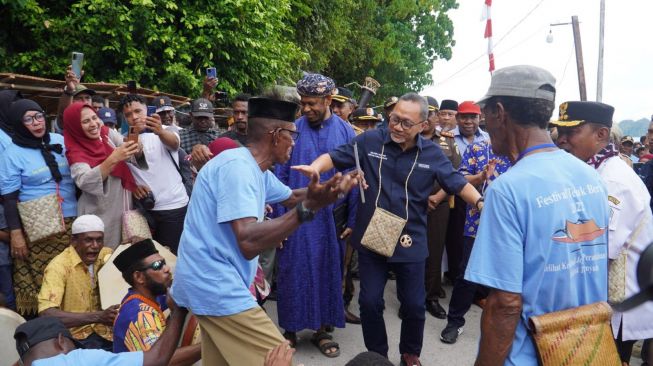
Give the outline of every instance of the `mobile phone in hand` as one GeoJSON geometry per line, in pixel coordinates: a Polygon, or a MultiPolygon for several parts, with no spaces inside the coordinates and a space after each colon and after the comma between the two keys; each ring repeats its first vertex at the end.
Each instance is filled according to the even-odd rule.
{"type": "Polygon", "coordinates": [[[129,129],[127,137],[127,141],[132,141],[136,143],[138,143],[139,139],[139,133],[138,128],[134,126],[130,126],[129,129]]]}
{"type": "Polygon", "coordinates": [[[210,67],[206,69],[206,76],[209,78],[217,78],[217,72],[215,67],[210,67]]]}
{"type": "Polygon", "coordinates": [[[154,115],[156,112],[156,106],[152,106],[148,105],[147,108],[147,115],[148,117],[154,115]]]}
{"type": "Polygon", "coordinates": [[[72,52],[71,55],[71,60],[72,70],[75,74],[79,81],[80,79],[81,81],[81,73],[83,66],[83,64],[84,54],[80,52],[72,52]]]}

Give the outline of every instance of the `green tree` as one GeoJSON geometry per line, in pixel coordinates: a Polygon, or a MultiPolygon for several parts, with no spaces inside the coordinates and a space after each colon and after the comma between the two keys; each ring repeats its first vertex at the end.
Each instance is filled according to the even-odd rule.
{"type": "Polygon", "coordinates": [[[451,48],[455,43],[453,39],[453,25],[446,12],[457,7],[456,0],[397,0],[391,1],[361,0],[350,18],[352,32],[340,52],[333,54],[325,72],[335,78],[340,85],[352,82],[362,83],[365,76],[371,76],[382,84],[374,100],[378,104],[388,97],[394,95],[398,96],[409,91],[418,91],[432,82],[431,71],[434,63],[438,58],[451,59],[451,48]]]}
{"type": "Polygon", "coordinates": [[[79,0],[71,2],[64,0],[1,0],[0,16],[4,21],[0,27],[0,69],[58,79],[62,79],[71,50],[85,53],[85,81],[102,81],[122,83],[132,79],[147,87],[192,96],[199,94],[205,67],[216,66],[220,80],[219,88],[232,93],[239,91],[255,91],[278,80],[293,80],[297,78],[299,66],[308,56],[294,43],[292,26],[287,22],[291,9],[289,0],[223,0],[219,1],[165,0],[133,0],[129,1],[79,0]]]}

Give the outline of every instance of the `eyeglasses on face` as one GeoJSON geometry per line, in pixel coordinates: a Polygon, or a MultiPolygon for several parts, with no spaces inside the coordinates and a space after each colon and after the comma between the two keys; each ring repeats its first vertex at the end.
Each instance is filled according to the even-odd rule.
{"type": "Polygon", "coordinates": [[[284,128],[277,128],[276,131],[286,131],[290,134],[291,138],[295,141],[297,141],[298,138],[300,133],[297,131],[284,128]]]}
{"type": "Polygon", "coordinates": [[[45,115],[39,112],[31,116],[24,116],[22,119],[22,123],[27,126],[32,125],[36,122],[44,122],[45,120],[45,115]]]}
{"type": "Polygon", "coordinates": [[[396,125],[396,124],[400,123],[402,128],[405,129],[409,129],[419,124],[407,119],[399,119],[396,115],[392,114],[389,119],[390,124],[396,125]]]}
{"type": "Polygon", "coordinates": [[[166,264],[165,258],[160,260],[158,260],[140,269],[139,271],[144,271],[150,269],[157,271],[161,270],[166,264]]]}

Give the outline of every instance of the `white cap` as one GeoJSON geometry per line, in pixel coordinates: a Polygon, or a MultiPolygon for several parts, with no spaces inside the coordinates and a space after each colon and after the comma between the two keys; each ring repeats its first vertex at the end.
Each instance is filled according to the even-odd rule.
{"type": "Polygon", "coordinates": [[[97,216],[88,214],[77,217],[73,222],[71,231],[73,235],[82,233],[99,231],[100,232],[104,232],[104,224],[102,220],[97,216]]]}

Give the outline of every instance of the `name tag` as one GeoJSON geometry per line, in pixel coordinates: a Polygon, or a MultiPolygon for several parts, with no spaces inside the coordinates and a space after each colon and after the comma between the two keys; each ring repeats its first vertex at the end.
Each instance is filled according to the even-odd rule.
{"type": "Polygon", "coordinates": [[[368,156],[373,158],[387,160],[387,156],[385,154],[381,155],[383,154],[376,152],[370,152],[369,151],[368,156]]]}

